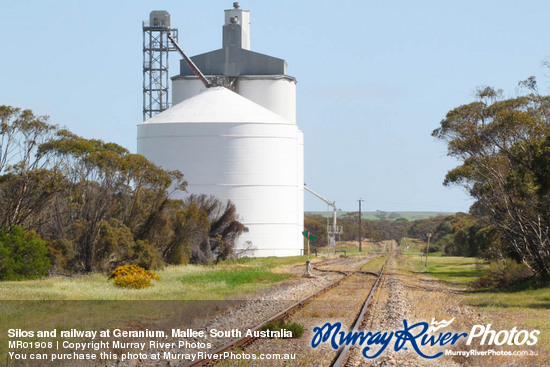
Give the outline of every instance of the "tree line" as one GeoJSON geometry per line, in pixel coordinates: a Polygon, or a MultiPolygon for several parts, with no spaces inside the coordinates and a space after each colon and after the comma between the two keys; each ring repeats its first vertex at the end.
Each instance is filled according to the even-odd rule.
{"type": "Polygon", "coordinates": [[[192,195],[184,201],[170,198],[177,191],[185,191],[187,183],[180,171],[162,169],[138,154],[133,154],[119,145],[95,139],[86,139],[56,125],[50,124],[47,117],[34,115],[32,111],[8,106],[0,106],[0,279],[17,279],[42,276],[48,272],[63,273],[109,271],[118,266],[132,263],[147,268],[158,268],[165,264],[204,263],[225,258],[231,254],[237,237],[248,229],[239,221],[234,204],[203,195],[192,195]]]}
{"type": "MultiPolygon", "coordinates": [[[[385,217],[377,220],[362,220],[361,226],[363,239],[369,239],[375,242],[387,240],[394,240],[399,242],[402,238],[414,238],[426,241],[430,232],[432,244],[429,252],[441,252],[447,255],[480,257],[492,259],[504,253],[509,256],[514,256],[511,252],[501,248],[502,244],[494,227],[488,225],[480,219],[466,213],[458,213],[454,215],[439,215],[435,217],[410,221],[405,218],[400,218],[392,220],[385,217]]],[[[327,219],[318,215],[306,216],[304,228],[317,236],[313,247],[324,247],[327,243],[327,219]]],[[[338,218],[338,225],[344,226],[341,241],[351,241],[358,240],[359,228],[358,212],[352,212],[338,218]]]]}
{"type": "MultiPolygon", "coordinates": [[[[389,240],[393,239],[398,240],[407,236],[411,222],[404,218],[392,219],[386,217],[382,217],[378,220],[370,220],[362,219],[362,237],[378,241],[389,240]]],[[[313,234],[317,237],[315,241],[312,245],[315,247],[323,247],[327,245],[327,225],[329,225],[327,218],[319,215],[306,215],[304,224],[305,230],[313,234]]],[[[343,232],[337,240],[348,241],[358,240],[359,232],[359,221],[358,212],[349,212],[342,216],[338,217],[338,226],[343,226],[343,232]]],[[[330,218],[330,224],[332,224],[332,218],[330,218]]]]}

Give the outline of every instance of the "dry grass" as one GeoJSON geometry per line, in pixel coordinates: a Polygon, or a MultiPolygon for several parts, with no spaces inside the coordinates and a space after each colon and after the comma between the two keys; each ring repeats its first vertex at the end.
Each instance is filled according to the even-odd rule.
{"type": "Polygon", "coordinates": [[[377,273],[381,271],[382,267],[386,262],[386,256],[378,256],[368,263],[361,268],[362,271],[368,271],[375,272],[377,273]]]}
{"type": "Polygon", "coordinates": [[[302,257],[284,258],[279,262],[266,257],[263,264],[261,260],[240,264],[224,264],[216,266],[199,266],[195,265],[173,266],[157,271],[161,281],[154,281],[154,286],[144,289],[125,289],[113,286],[112,281],[108,281],[106,275],[98,274],[83,275],[72,277],[54,277],[38,280],[16,281],[8,281],[0,282],[0,299],[5,300],[191,300],[222,299],[231,294],[236,295],[254,292],[286,279],[289,275],[280,273],[274,274],[271,269],[286,261],[297,263],[302,257]]]}

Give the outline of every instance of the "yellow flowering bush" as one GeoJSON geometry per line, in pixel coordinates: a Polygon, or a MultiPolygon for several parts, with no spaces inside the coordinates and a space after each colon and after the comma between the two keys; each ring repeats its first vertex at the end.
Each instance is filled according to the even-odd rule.
{"type": "Polygon", "coordinates": [[[138,266],[134,265],[124,265],[116,268],[110,275],[108,279],[114,279],[114,285],[124,288],[130,288],[139,289],[147,287],[152,285],[151,279],[160,280],[160,279],[154,272],[150,271],[138,266]]]}

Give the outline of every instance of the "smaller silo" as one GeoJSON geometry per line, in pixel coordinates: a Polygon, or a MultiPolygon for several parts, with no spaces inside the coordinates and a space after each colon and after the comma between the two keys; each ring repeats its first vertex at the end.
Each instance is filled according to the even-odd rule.
{"type": "MultiPolygon", "coordinates": [[[[208,77],[225,79],[234,91],[252,101],[282,116],[290,122],[296,122],[296,79],[287,74],[287,62],[283,59],[252,51],[250,47],[250,10],[241,9],[239,3],[234,3],[234,8],[224,11],[224,24],[222,28],[222,48],[191,57],[193,61],[202,72],[208,77]]],[[[183,60],[180,63],[180,74],[172,78],[173,84],[172,100],[176,104],[205,90],[205,87],[183,60]]]]}

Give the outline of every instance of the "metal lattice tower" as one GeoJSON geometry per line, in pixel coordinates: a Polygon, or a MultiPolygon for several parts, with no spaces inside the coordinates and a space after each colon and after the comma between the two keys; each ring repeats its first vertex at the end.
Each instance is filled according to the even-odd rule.
{"type": "Polygon", "coordinates": [[[171,34],[177,41],[178,37],[178,33],[177,29],[170,28],[170,14],[165,11],[151,11],[149,22],[143,20],[143,119],[144,121],[165,110],[170,107],[169,84],[169,52],[176,51],[176,49],[168,39],[168,34],[171,34]]]}

